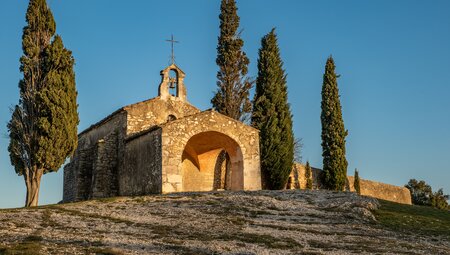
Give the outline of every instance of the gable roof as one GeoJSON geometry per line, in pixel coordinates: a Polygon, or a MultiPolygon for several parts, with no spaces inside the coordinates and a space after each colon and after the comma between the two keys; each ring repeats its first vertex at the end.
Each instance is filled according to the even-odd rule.
{"type": "Polygon", "coordinates": [[[146,103],[159,99],[159,97],[155,97],[155,98],[148,99],[143,101],[132,104],[127,105],[120,108],[115,111],[106,117],[102,119],[94,124],[93,124],[78,134],[78,137],[102,125],[120,113],[127,110],[128,108],[141,104],[146,103]]]}

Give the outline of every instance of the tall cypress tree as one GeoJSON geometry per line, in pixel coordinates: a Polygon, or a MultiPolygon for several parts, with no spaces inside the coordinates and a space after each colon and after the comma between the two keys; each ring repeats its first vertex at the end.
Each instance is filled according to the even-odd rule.
{"type": "Polygon", "coordinates": [[[313,187],[312,174],[312,170],[308,160],[305,167],[305,173],[306,185],[306,189],[307,189],[311,190],[313,187]]]}
{"type": "Polygon", "coordinates": [[[261,41],[262,46],[259,51],[258,68],[258,76],[256,82],[256,90],[254,100],[254,106],[252,116],[252,126],[260,130],[261,168],[264,188],[271,189],[282,189],[285,185],[287,181],[293,165],[294,149],[294,138],[292,128],[292,116],[288,102],[286,75],[280,55],[275,28],[272,31],[263,37],[261,41]]]}
{"type": "Polygon", "coordinates": [[[360,186],[360,182],[359,173],[357,169],[355,169],[354,178],[354,186],[355,192],[358,192],[356,193],[361,194],[360,186]]]}
{"type": "Polygon", "coordinates": [[[329,189],[342,191],[345,188],[347,172],[347,165],[348,165],[345,154],[345,138],[348,133],[345,129],[342,114],[338,88],[337,79],[338,77],[335,72],[335,66],[333,58],[330,56],[327,60],[323,77],[321,111],[322,135],[322,149],[324,177],[324,186],[329,189]]]}
{"type": "Polygon", "coordinates": [[[221,113],[237,120],[242,120],[246,119],[251,110],[251,103],[249,99],[249,91],[252,87],[253,82],[247,76],[249,60],[246,55],[242,50],[244,43],[240,36],[238,30],[240,18],[237,14],[237,9],[235,0],[221,0],[220,29],[220,35],[218,39],[217,54],[216,64],[220,67],[217,76],[217,84],[218,88],[211,102],[214,108],[221,113]]]}
{"type": "Polygon", "coordinates": [[[60,36],[55,36],[56,26],[53,16],[45,0],[30,0],[26,15],[27,26],[24,27],[22,40],[23,55],[20,60],[20,69],[23,74],[23,78],[19,83],[20,98],[18,104],[14,107],[11,120],[8,125],[10,139],[9,150],[11,162],[17,174],[24,177],[27,190],[25,206],[37,206],[41,179],[43,174],[58,170],[69,155],[73,153],[77,145],[77,126],[79,122],[76,102],[77,94],[75,84],[75,75],[73,70],[74,62],[71,51],[67,50],[64,46],[60,36]]]}

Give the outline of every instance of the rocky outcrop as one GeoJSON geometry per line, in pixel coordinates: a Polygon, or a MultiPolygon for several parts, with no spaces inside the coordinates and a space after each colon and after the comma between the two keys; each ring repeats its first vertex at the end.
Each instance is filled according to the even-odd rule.
{"type": "Polygon", "coordinates": [[[348,192],[334,192],[319,190],[308,191],[302,190],[286,190],[284,191],[247,191],[232,192],[228,191],[195,193],[175,193],[168,195],[114,198],[48,206],[29,209],[18,209],[0,210],[0,254],[200,254],[450,254],[449,240],[441,236],[405,234],[387,229],[375,221],[372,213],[379,205],[376,199],[361,196],[348,192]]]}

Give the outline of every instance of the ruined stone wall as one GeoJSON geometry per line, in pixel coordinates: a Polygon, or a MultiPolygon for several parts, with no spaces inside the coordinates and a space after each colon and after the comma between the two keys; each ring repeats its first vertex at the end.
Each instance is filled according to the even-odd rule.
{"type": "MultiPolygon", "coordinates": [[[[409,191],[407,188],[373,181],[360,179],[361,196],[363,195],[386,200],[406,204],[411,204],[411,196],[409,191]]],[[[292,185],[288,185],[287,188],[294,189],[296,188],[305,189],[306,187],[305,166],[296,162],[293,166],[293,169],[290,175],[292,181],[292,185]]],[[[313,189],[318,189],[322,188],[321,178],[322,170],[317,168],[312,168],[313,184],[313,189]]],[[[349,191],[354,192],[354,177],[348,175],[348,187],[349,191]]]]}
{"type": "Polygon", "coordinates": [[[190,104],[176,98],[165,100],[163,100],[158,97],[153,99],[125,107],[128,115],[127,120],[127,135],[129,136],[147,129],[153,126],[168,122],[169,115],[173,115],[177,119],[200,112],[200,110],[190,104]]]}
{"type": "Polygon", "coordinates": [[[93,157],[92,178],[92,187],[90,190],[90,198],[101,198],[114,196],[118,196],[118,178],[117,180],[118,171],[117,167],[118,163],[118,132],[113,132],[98,141],[96,145],[93,157]]]}
{"type": "Polygon", "coordinates": [[[125,160],[125,166],[119,177],[120,195],[127,196],[142,195],[154,193],[161,193],[161,173],[162,171],[161,138],[162,131],[159,127],[144,134],[135,137],[131,137],[126,141],[125,160]]]}
{"type": "MultiPolygon", "coordinates": [[[[169,192],[183,191],[182,176],[183,165],[182,164],[182,155],[188,141],[194,136],[206,132],[214,131],[224,135],[230,138],[238,145],[239,149],[238,153],[242,153],[242,159],[238,162],[232,162],[232,164],[243,164],[243,174],[240,181],[236,173],[232,172],[232,180],[238,182],[235,186],[231,185],[233,190],[242,187],[246,190],[257,190],[261,189],[260,161],[259,146],[259,131],[251,127],[213,111],[206,111],[201,113],[161,125],[162,129],[162,142],[163,150],[162,193],[169,192]]],[[[215,143],[214,139],[210,139],[209,143],[215,143]]]]}

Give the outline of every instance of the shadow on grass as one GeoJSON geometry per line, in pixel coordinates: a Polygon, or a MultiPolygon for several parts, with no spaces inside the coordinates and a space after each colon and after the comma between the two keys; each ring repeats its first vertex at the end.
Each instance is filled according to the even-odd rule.
{"type": "Polygon", "coordinates": [[[40,253],[42,249],[41,242],[43,239],[39,236],[31,235],[27,237],[23,240],[23,241],[10,247],[2,246],[0,246],[0,255],[33,255],[40,254],[40,253]]]}
{"type": "Polygon", "coordinates": [[[413,233],[428,236],[432,235],[435,236],[440,236],[450,241],[450,212],[433,208],[432,207],[412,205],[405,205],[383,200],[379,200],[381,207],[373,212],[380,224],[389,229],[396,231],[413,233]]]}

